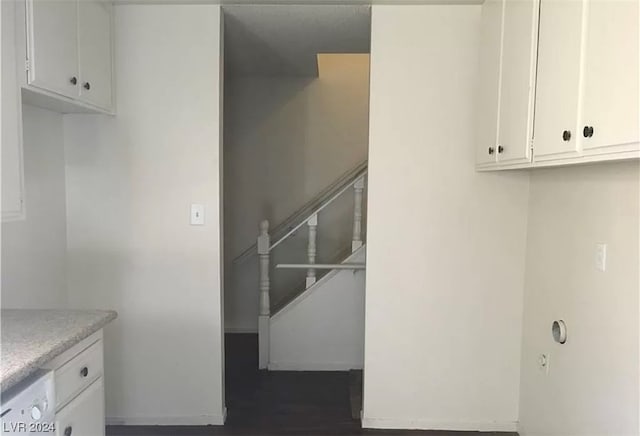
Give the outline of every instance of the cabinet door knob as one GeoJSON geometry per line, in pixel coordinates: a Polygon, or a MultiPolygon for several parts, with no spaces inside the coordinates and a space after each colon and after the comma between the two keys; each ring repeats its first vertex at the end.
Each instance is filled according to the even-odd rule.
{"type": "Polygon", "coordinates": [[[563,141],[570,141],[571,137],[571,131],[567,130],[566,129],[563,133],[562,137],[563,141]]]}
{"type": "Polygon", "coordinates": [[[591,126],[584,126],[583,132],[583,136],[586,138],[589,138],[593,136],[594,132],[594,128],[591,126]]]}
{"type": "Polygon", "coordinates": [[[500,145],[498,147],[498,153],[503,153],[504,151],[504,147],[500,145]]]}
{"type": "Polygon", "coordinates": [[[64,429],[64,436],[71,436],[72,434],[72,426],[69,426],[64,429]]]}
{"type": "Polygon", "coordinates": [[[85,82],[83,86],[86,90],[88,90],[92,87],[91,86],[89,82],[85,82]]]}
{"type": "Polygon", "coordinates": [[[88,369],[86,366],[81,369],[80,373],[82,377],[87,377],[88,375],[88,369]]]}
{"type": "Polygon", "coordinates": [[[492,147],[488,147],[488,154],[490,155],[494,154],[494,148],[492,147]]]}
{"type": "Polygon", "coordinates": [[[71,80],[69,80],[72,85],[76,85],[77,83],[77,77],[74,76],[69,79],[71,80]]]}

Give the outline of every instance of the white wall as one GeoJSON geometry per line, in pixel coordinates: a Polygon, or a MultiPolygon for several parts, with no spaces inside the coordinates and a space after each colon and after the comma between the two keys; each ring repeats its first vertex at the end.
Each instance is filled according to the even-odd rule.
{"type": "Polygon", "coordinates": [[[528,182],[527,172],[476,173],[475,168],[475,128],[480,6],[373,6],[372,28],[369,205],[369,225],[367,251],[364,398],[364,426],[371,427],[471,430],[514,430],[518,416],[519,373],[528,182]]]}
{"type": "Polygon", "coordinates": [[[23,126],[24,132],[23,145],[25,180],[25,192],[26,220],[2,223],[2,276],[1,307],[6,308],[54,308],[63,307],[67,304],[66,286],[66,247],[65,174],[62,114],[25,105],[23,105],[23,126]]]}
{"type": "MultiPolygon", "coordinates": [[[[229,77],[226,84],[225,115],[225,223],[227,282],[225,316],[227,329],[233,331],[257,331],[258,304],[257,273],[257,256],[248,259],[242,264],[231,266],[231,261],[256,241],[259,221],[268,218],[273,226],[278,225],[342,175],[367,158],[368,136],[369,57],[365,54],[350,55],[325,55],[321,60],[318,78],[274,77],[229,77]]],[[[346,196],[320,215],[318,237],[319,259],[326,260],[351,242],[353,196],[346,196]]],[[[306,235],[302,234],[300,241],[281,246],[275,255],[294,261],[302,261],[306,253],[306,235]]],[[[272,276],[272,302],[277,302],[281,293],[291,291],[290,286],[304,279],[292,273],[290,281],[283,273],[272,276]]]]}
{"type": "MultiPolygon", "coordinates": [[[[363,368],[364,350],[364,327],[365,271],[342,270],[326,276],[298,297],[290,304],[271,318],[270,327],[270,355],[269,370],[289,370],[322,371],[359,369],[363,368]]],[[[345,262],[354,263],[365,262],[365,252],[363,248],[348,258],[345,262]]]]}
{"type": "Polygon", "coordinates": [[[637,162],[627,162],[532,171],[529,210],[523,342],[520,429],[521,435],[572,436],[615,436],[638,435],[639,385],[639,308],[640,168],[637,162]],[[563,346],[552,340],[551,325],[558,318],[567,323],[568,340],[563,346]],[[605,273],[595,269],[596,244],[607,243],[607,265],[605,273]],[[537,360],[540,353],[550,353],[549,375],[538,369],[537,360]]]}
{"type": "Polygon", "coordinates": [[[219,5],[124,5],[115,7],[115,57],[117,89],[118,116],[70,115],[65,118],[65,148],[67,163],[68,271],[70,305],[81,308],[109,308],[119,311],[119,318],[105,330],[106,409],[109,421],[139,424],[222,424],[224,415],[221,246],[221,88],[221,17],[219,5]],[[206,226],[189,225],[189,203],[205,203],[206,226]]]}

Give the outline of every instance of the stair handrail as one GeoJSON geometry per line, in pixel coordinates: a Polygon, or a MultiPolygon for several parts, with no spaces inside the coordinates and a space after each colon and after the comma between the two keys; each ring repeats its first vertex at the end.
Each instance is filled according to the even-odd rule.
{"type": "Polygon", "coordinates": [[[263,220],[260,224],[260,231],[256,243],[256,249],[259,259],[259,313],[258,319],[259,369],[267,369],[269,360],[270,322],[271,309],[270,304],[270,252],[306,224],[308,228],[307,263],[303,264],[281,264],[276,268],[307,268],[306,283],[307,290],[316,283],[316,269],[349,269],[358,270],[365,269],[365,264],[316,264],[317,246],[318,214],[350,188],[354,190],[354,207],[352,240],[351,249],[352,253],[359,249],[363,246],[362,236],[363,198],[365,179],[368,170],[365,165],[361,170],[356,173],[356,177],[352,178],[318,206],[313,208],[300,223],[294,226],[272,244],[268,220],[263,220]]]}
{"type": "Polygon", "coordinates": [[[362,270],[366,269],[366,263],[349,263],[327,264],[286,264],[278,264],[274,267],[277,269],[310,269],[308,268],[316,269],[335,270],[333,269],[346,270],[362,270]]]}
{"type": "Polygon", "coordinates": [[[270,246],[269,251],[271,251],[287,239],[308,222],[308,220],[320,212],[331,204],[347,190],[354,187],[354,184],[362,180],[368,174],[368,169],[366,168],[360,172],[359,172],[355,182],[352,182],[345,185],[325,202],[318,207],[314,209],[297,225],[291,228],[289,231],[270,246]]]}
{"type": "MultiPolygon", "coordinates": [[[[320,207],[318,206],[312,207],[317,204],[321,205],[328,202],[332,202],[336,197],[335,192],[340,191],[342,193],[347,189],[352,186],[354,181],[360,178],[368,172],[368,161],[364,160],[352,169],[344,173],[333,183],[321,191],[311,200],[272,229],[270,233],[273,237],[278,238],[278,243],[282,242],[280,236],[286,229],[286,237],[290,236],[293,232],[291,230],[294,225],[299,229],[308,219],[313,213],[308,211],[320,207]]],[[[253,243],[232,260],[232,265],[237,265],[242,263],[253,255],[257,253],[257,244],[253,243]]]]}

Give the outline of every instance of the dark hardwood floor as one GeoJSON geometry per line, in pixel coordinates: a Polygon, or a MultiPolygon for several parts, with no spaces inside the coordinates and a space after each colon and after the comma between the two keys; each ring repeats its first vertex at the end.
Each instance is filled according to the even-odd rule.
{"type": "MultiPolygon", "coordinates": [[[[327,436],[375,435],[384,436],[398,435],[461,436],[478,436],[478,432],[401,431],[393,430],[365,430],[361,428],[360,421],[352,417],[352,409],[354,376],[348,372],[299,372],[277,371],[270,372],[257,370],[257,336],[253,334],[227,334],[226,339],[226,385],[227,421],[225,426],[170,427],[150,426],[107,426],[107,436],[215,436],[277,436],[302,436],[306,435],[327,436]]],[[[490,433],[481,433],[487,436],[494,435],[490,433]]],[[[510,434],[499,433],[504,436],[510,434]]]]}

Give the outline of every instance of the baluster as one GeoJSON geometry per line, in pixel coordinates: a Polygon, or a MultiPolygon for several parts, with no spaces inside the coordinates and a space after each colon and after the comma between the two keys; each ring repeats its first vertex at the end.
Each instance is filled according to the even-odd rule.
{"type": "Polygon", "coordinates": [[[354,213],[353,228],[352,251],[353,253],[363,245],[362,238],[362,208],[364,184],[364,175],[354,183],[354,213]]]}
{"type": "Polygon", "coordinates": [[[269,262],[270,264],[269,253],[270,245],[269,226],[269,222],[265,220],[260,223],[260,233],[257,240],[257,250],[259,257],[259,355],[259,369],[266,369],[268,365],[269,359],[270,316],[270,295],[269,262]]]}
{"type": "MultiPolygon", "coordinates": [[[[313,214],[307,221],[309,234],[308,241],[308,247],[307,251],[309,264],[315,264],[316,262],[317,246],[316,248],[317,231],[317,227],[318,223],[317,214],[313,214]]],[[[316,281],[316,270],[313,268],[309,268],[307,272],[306,283],[306,289],[313,285],[316,281]]]]}

